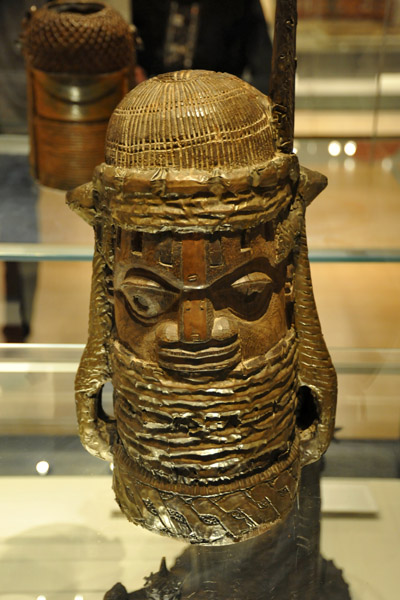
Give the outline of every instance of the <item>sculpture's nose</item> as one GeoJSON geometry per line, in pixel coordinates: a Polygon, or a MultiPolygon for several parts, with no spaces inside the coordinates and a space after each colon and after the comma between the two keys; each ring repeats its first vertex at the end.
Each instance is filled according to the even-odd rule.
{"type": "Polygon", "coordinates": [[[181,304],[179,317],[179,337],[182,342],[187,343],[206,342],[211,336],[213,322],[214,318],[213,309],[211,303],[207,298],[201,299],[184,299],[181,304]]]}
{"type": "Polygon", "coordinates": [[[203,343],[212,340],[222,342],[232,341],[232,337],[236,335],[236,328],[231,320],[224,316],[216,316],[214,309],[210,300],[206,298],[198,300],[184,300],[181,304],[179,330],[179,339],[184,343],[203,343]]]}
{"type": "Polygon", "coordinates": [[[175,346],[179,342],[186,345],[195,343],[215,342],[219,345],[229,344],[236,340],[237,336],[237,328],[234,321],[224,316],[220,316],[216,315],[209,299],[203,299],[201,300],[182,300],[177,320],[168,320],[163,322],[159,327],[157,333],[158,342],[163,346],[175,346]]]}

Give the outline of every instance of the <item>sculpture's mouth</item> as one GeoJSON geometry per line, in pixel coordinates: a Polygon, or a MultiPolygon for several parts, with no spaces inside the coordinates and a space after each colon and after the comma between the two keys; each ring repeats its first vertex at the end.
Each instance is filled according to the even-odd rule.
{"type": "Polygon", "coordinates": [[[223,341],[214,340],[202,346],[199,344],[185,344],[184,347],[178,343],[162,344],[159,349],[158,354],[158,360],[159,364],[162,368],[173,376],[182,378],[189,380],[193,379],[197,381],[202,378],[206,378],[210,376],[216,376],[232,369],[240,362],[241,357],[239,340],[237,335],[223,341]]]}

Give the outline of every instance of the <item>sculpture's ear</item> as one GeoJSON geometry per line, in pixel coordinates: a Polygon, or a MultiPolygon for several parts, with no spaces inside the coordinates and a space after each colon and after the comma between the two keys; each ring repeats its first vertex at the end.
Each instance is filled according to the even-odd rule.
{"type": "Polygon", "coordinates": [[[106,282],[108,268],[103,256],[95,249],[93,261],[92,287],[90,305],[89,330],[88,341],[81,359],[75,382],[76,406],[80,437],[83,445],[91,454],[112,462],[112,447],[116,432],[115,419],[106,416],[102,409],[101,400],[102,389],[106,382],[111,380],[111,371],[109,362],[110,344],[110,338],[113,320],[113,309],[108,297],[106,282]]]}
{"type": "Polygon", "coordinates": [[[80,435],[83,446],[91,453],[106,460],[112,461],[112,446],[116,428],[114,420],[105,416],[101,406],[101,395],[104,384],[111,379],[111,372],[108,358],[113,315],[112,302],[109,296],[107,282],[110,272],[109,263],[111,259],[112,238],[109,227],[105,229],[104,236],[102,221],[96,210],[94,188],[92,182],[81,185],[68,192],[66,200],[70,208],[76,212],[95,229],[96,244],[93,261],[92,289],[91,296],[88,341],[83,354],[75,381],[76,401],[76,406],[80,435]],[[102,233],[99,237],[99,227],[102,233]]]}
{"type": "Polygon", "coordinates": [[[66,197],[66,201],[69,207],[73,210],[93,227],[96,213],[95,204],[93,194],[93,183],[89,182],[81,185],[67,192],[66,197]]]}
{"type": "Polygon", "coordinates": [[[298,192],[303,199],[306,207],[324,190],[328,182],[327,177],[320,173],[301,166],[300,169],[300,178],[298,192]]]}
{"type": "Polygon", "coordinates": [[[295,198],[290,208],[289,214],[282,222],[277,224],[275,242],[275,259],[276,263],[281,262],[295,247],[299,247],[299,242],[304,225],[305,209],[314,199],[327,185],[327,178],[318,172],[310,170],[300,166],[300,175],[295,198]]]}
{"type": "MultiPolygon", "coordinates": [[[[305,227],[304,221],[299,239],[298,250],[295,254],[295,302],[294,307],[295,321],[299,345],[298,380],[299,384],[297,422],[300,433],[301,456],[303,466],[319,459],[328,446],[333,434],[337,391],[337,384],[336,373],[324,340],[313,294],[305,227]]],[[[298,192],[304,203],[304,208],[323,190],[328,180],[318,173],[302,168],[298,192]]]]}

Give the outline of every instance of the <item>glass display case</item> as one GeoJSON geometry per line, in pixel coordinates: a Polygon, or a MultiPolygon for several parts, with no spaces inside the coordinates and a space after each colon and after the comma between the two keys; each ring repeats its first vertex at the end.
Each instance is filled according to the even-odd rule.
{"type": "MultiPolygon", "coordinates": [[[[376,2],[310,2],[299,0],[298,63],[296,94],[295,149],[303,165],[328,175],[329,186],[307,211],[307,229],[314,290],[324,335],[338,373],[339,391],[335,437],[322,463],[321,554],[341,569],[353,600],[394,600],[398,597],[400,550],[400,398],[400,204],[400,4],[399,0],[376,2]]],[[[0,120],[0,268],[1,316],[0,345],[0,506],[0,600],[95,600],[120,580],[130,591],[142,589],[146,577],[158,571],[163,556],[170,570],[187,545],[143,531],[124,520],[114,500],[109,465],[88,455],[79,445],[72,384],[86,338],[93,249],[92,230],[65,206],[65,193],[36,185],[29,175],[28,139],[22,122],[13,130],[0,120]]],[[[263,0],[266,19],[272,23],[274,3],[263,0]]],[[[104,406],[112,413],[112,388],[103,394],[104,406]]],[[[1,68],[1,76],[7,81],[7,68],[1,68]]],[[[248,598],[244,589],[236,597],[248,598]]],[[[126,15],[128,2],[122,3],[126,15]]]]}

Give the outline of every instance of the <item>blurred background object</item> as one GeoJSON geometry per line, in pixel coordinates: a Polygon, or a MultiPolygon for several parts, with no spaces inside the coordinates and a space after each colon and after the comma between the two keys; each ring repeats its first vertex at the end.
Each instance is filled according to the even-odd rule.
{"type": "MultiPolygon", "coordinates": [[[[26,77],[25,66],[20,45],[17,41],[20,35],[22,20],[32,4],[31,0],[22,0],[18,3],[11,0],[3,0],[0,4],[0,85],[0,134],[27,134],[27,110],[26,77]]],[[[43,0],[37,2],[38,7],[44,3],[43,0]]]]}
{"type": "Polygon", "coordinates": [[[104,160],[104,140],[109,118],[115,107],[131,87],[133,75],[134,51],[132,30],[119,13],[102,2],[70,1],[55,0],[40,8],[32,7],[24,20],[21,39],[27,67],[29,128],[31,141],[31,163],[34,176],[44,185],[60,189],[68,189],[90,180],[94,166],[104,160]]]}
{"type": "MultiPolygon", "coordinates": [[[[0,239],[2,243],[15,243],[16,239],[20,243],[38,243],[37,201],[38,197],[37,189],[29,173],[29,166],[25,155],[2,155],[0,162],[1,197],[0,206],[0,239]]],[[[38,262],[17,261],[4,262],[4,280],[5,296],[3,333],[5,341],[13,343],[23,342],[29,337],[38,267],[38,262]]]]}
{"type": "Polygon", "coordinates": [[[299,18],[329,18],[336,19],[340,18],[349,19],[365,19],[380,20],[384,18],[386,8],[385,3],[381,0],[320,0],[316,2],[313,0],[298,0],[298,12],[299,18]]]}
{"type": "Polygon", "coordinates": [[[132,11],[133,19],[143,43],[142,48],[138,50],[138,63],[144,70],[148,77],[159,73],[183,69],[203,69],[230,73],[246,79],[264,93],[268,93],[268,87],[272,49],[271,41],[261,5],[259,0],[195,0],[132,0],[132,11]]]}

